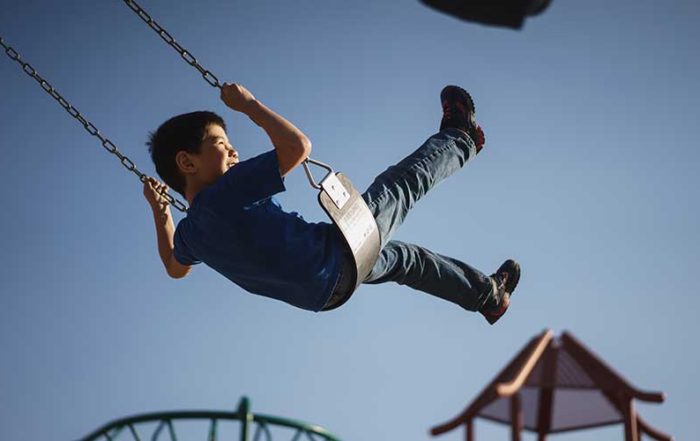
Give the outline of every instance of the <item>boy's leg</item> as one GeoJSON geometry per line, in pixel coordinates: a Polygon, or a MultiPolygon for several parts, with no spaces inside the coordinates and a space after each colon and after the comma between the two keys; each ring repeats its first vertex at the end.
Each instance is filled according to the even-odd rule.
{"type": "Polygon", "coordinates": [[[445,178],[461,168],[468,160],[474,158],[484,145],[484,134],[475,118],[475,107],[471,96],[462,88],[455,86],[447,86],[440,92],[440,100],[442,108],[442,117],[439,128],[440,132],[429,138],[423,145],[410,155],[378,176],[362,196],[376,219],[380,235],[382,247],[387,244],[398,226],[403,222],[408,212],[422,196],[445,178]]]}
{"type": "Polygon", "coordinates": [[[417,150],[400,162],[379,175],[362,196],[375,217],[380,234],[382,250],[376,263],[364,282],[370,284],[394,281],[434,295],[473,311],[480,311],[492,325],[507,311],[510,296],[518,282],[520,275],[519,265],[511,260],[506,261],[490,278],[462,261],[434,253],[419,246],[390,240],[396,230],[403,222],[408,212],[422,196],[444,179],[462,167],[482,149],[485,135],[474,119],[474,104],[467,92],[455,86],[447,86],[441,93],[443,115],[439,133],[431,137],[417,150]]]}
{"type": "Polygon", "coordinates": [[[434,135],[413,153],[395,165],[390,167],[378,176],[362,196],[375,217],[380,234],[382,248],[388,243],[396,230],[403,222],[408,212],[422,196],[444,179],[465,165],[468,159],[476,155],[476,147],[467,134],[457,129],[449,128],[434,135]]]}
{"type": "Polygon", "coordinates": [[[369,276],[365,279],[364,283],[375,284],[392,281],[430,294],[451,302],[471,311],[480,311],[490,298],[494,287],[492,279],[465,263],[455,259],[435,253],[420,246],[397,241],[389,241],[383,249],[369,276]]]}

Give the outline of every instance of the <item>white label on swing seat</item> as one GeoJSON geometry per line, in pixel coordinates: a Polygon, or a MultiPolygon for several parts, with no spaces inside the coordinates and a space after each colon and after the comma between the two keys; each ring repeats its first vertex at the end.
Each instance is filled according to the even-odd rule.
{"type": "Polygon", "coordinates": [[[330,173],[320,184],[323,189],[330,197],[338,209],[342,209],[345,204],[350,198],[350,194],[342,184],[334,173],[330,173]]]}
{"type": "Polygon", "coordinates": [[[353,253],[355,253],[360,249],[376,228],[376,224],[372,215],[363,203],[360,197],[356,202],[351,205],[346,213],[338,220],[338,224],[341,228],[348,242],[353,253]]]}

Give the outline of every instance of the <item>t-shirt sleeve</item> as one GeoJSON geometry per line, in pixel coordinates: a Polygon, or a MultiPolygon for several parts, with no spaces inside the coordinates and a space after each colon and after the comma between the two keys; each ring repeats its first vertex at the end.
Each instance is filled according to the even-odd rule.
{"type": "Polygon", "coordinates": [[[174,243],[173,256],[180,264],[185,265],[196,265],[202,262],[192,255],[185,243],[182,236],[182,229],[178,226],[175,232],[174,237],[174,243]]]}
{"type": "Polygon", "coordinates": [[[233,166],[223,175],[218,184],[223,192],[229,193],[244,204],[250,204],[267,198],[281,192],[285,191],[284,180],[280,173],[278,159],[275,151],[271,150],[233,166]]]}

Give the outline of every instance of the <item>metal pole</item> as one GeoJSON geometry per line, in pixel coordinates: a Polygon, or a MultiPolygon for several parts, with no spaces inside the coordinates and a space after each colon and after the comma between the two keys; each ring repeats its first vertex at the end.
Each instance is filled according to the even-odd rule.
{"type": "Polygon", "coordinates": [[[250,424],[253,420],[253,416],[250,411],[250,400],[245,396],[239,401],[238,413],[240,416],[241,426],[241,430],[240,441],[249,441],[250,424]]]}
{"type": "Polygon", "coordinates": [[[512,429],[511,437],[512,441],[521,441],[521,433],[523,426],[523,415],[521,399],[519,391],[511,396],[510,402],[511,420],[511,431],[512,429]]]}

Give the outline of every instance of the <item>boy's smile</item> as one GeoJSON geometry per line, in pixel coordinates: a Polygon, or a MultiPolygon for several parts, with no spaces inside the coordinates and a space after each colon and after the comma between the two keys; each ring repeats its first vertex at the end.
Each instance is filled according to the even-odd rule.
{"type": "Polygon", "coordinates": [[[205,130],[201,146],[200,153],[196,156],[196,160],[198,167],[201,180],[208,184],[212,184],[230,168],[239,162],[239,157],[237,152],[230,143],[223,128],[215,124],[210,124],[205,130]]]}

